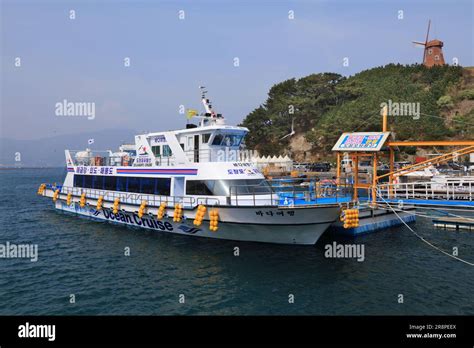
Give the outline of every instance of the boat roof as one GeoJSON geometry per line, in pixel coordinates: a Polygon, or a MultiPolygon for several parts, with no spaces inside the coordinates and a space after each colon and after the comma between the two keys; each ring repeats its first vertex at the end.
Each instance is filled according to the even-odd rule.
{"type": "Polygon", "coordinates": [[[193,133],[209,131],[224,130],[234,130],[246,132],[249,132],[249,129],[245,127],[234,126],[226,125],[211,125],[207,126],[203,126],[199,127],[176,130],[161,131],[159,132],[146,133],[146,135],[151,136],[160,135],[167,132],[179,134],[193,133]]]}

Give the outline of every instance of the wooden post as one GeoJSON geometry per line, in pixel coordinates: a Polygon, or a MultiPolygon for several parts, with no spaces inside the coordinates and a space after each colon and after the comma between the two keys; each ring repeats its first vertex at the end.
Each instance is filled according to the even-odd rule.
{"type": "Polygon", "coordinates": [[[388,124],[387,115],[388,109],[387,111],[387,107],[386,105],[383,109],[383,119],[382,130],[383,132],[387,132],[387,128],[388,124]]]}
{"type": "Polygon", "coordinates": [[[354,167],[354,192],[353,197],[354,201],[357,201],[358,199],[358,186],[359,182],[358,180],[359,170],[358,166],[359,164],[359,160],[357,159],[360,157],[356,154],[357,155],[353,157],[354,167]]]}
{"type": "Polygon", "coordinates": [[[372,188],[372,205],[375,206],[376,206],[376,193],[377,175],[377,153],[374,153],[373,158],[373,169],[372,188]]]}
{"type": "Polygon", "coordinates": [[[337,152],[337,157],[336,176],[336,185],[338,185],[340,184],[341,168],[341,163],[340,165],[341,159],[341,153],[339,152],[337,152]]]}
{"type": "Polygon", "coordinates": [[[389,180],[389,197],[393,197],[393,181],[394,175],[393,177],[394,165],[395,153],[393,147],[389,147],[390,153],[389,162],[390,160],[390,165],[389,170],[391,174],[390,173],[389,180]]]}

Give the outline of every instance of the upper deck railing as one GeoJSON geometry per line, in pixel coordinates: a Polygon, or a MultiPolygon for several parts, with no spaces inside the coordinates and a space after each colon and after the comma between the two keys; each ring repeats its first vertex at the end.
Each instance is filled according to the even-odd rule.
{"type": "MultiPolygon", "coordinates": [[[[175,166],[177,162],[177,158],[174,154],[170,155],[155,155],[155,159],[154,163],[147,156],[143,158],[141,156],[119,155],[110,151],[90,151],[68,150],[74,166],[133,166],[137,167],[156,166],[175,166]]],[[[240,151],[227,148],[222,148],[218,149],[200,149],[184,151],[184,155],[187,160],[193,163],[212,162],[250,162],[251,158],[245,151],[240,151]]]]}
{"type": "Polygon", "coordinates": [[[135,160],[135,156],[121,156],[115,155],[110,151],[98,151],[100,150],[90,151],[68,150],[74,165],[77,166],[131,166],[135,160]]]}
{"type": "Polygon", "coordinates": [[[74,166],[131,166],[140,167],[157,165],[155,166],[171,166],[175,165],[175,156],[156,156],[155,163],[150,161],[144,162],[141,161],[140,156],[134,156],[126,155],[120,156],[108,151],[92,151],[88,152],[75,150],[69,150],[74,166]],[[76,155],[81,152],[83,153],[78,158],[76,155]]]}

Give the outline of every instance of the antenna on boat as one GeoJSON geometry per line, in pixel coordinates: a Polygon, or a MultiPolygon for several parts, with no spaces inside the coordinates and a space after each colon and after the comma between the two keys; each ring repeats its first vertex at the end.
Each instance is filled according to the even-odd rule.
{"type": "Polygon", "coordinates": [[[213,124],[217,123],[220,124],[224,124],[224,118],[221,114],[217,114],[213,109],[210,101],[207,97],[207,91],[205,86],[198,86],[201,91],[202,104],[203,104],[205,110],[206,111],[197,117],[201,119],[200,124],[201,127],[210,122],[213,124]]]}
{"type": "Polygon", "coordinates": [[[205,91],[205,86],[199,86],[199,87],[201,90],[202,98],[202,102],[205,109],[205,114],[204,116],[215,118],[216,116],[209,99],[206,97],[207,91],[206,89],[205,91]]]}
{"type": "Polygon", "coordinates": [[[206,95],[206,93],[209,91],[205,90],[205,86],[199,86],[199,87],[201,90],[202,95],[202,99],[205,99],[206,95]]]}

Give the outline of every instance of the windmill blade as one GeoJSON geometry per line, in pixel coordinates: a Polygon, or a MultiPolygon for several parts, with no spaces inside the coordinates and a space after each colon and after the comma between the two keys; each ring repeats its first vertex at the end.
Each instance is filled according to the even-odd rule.
{"type": "Polygon", "coordinates": [[[426,45],[428,41],[429,34],[431,22],[431,20],[429,20],[428,28],[426,37],[425,44],[426,45]]]}
{"type": "Polygon", "coordinates": [[[419,45],[425,46],[425,43],[417,41],[412,41],[412,43],[419,45]]]}
{"type": "Polygon", "coordinates": [[[423,54],[423,63],[425,63],[425,61],[427,49],[426,44],[427,46],[428,41],[430,28],[431,24],[431,20],[429,20],[427,32],[424,46],[425,46],[423,54]]]}

